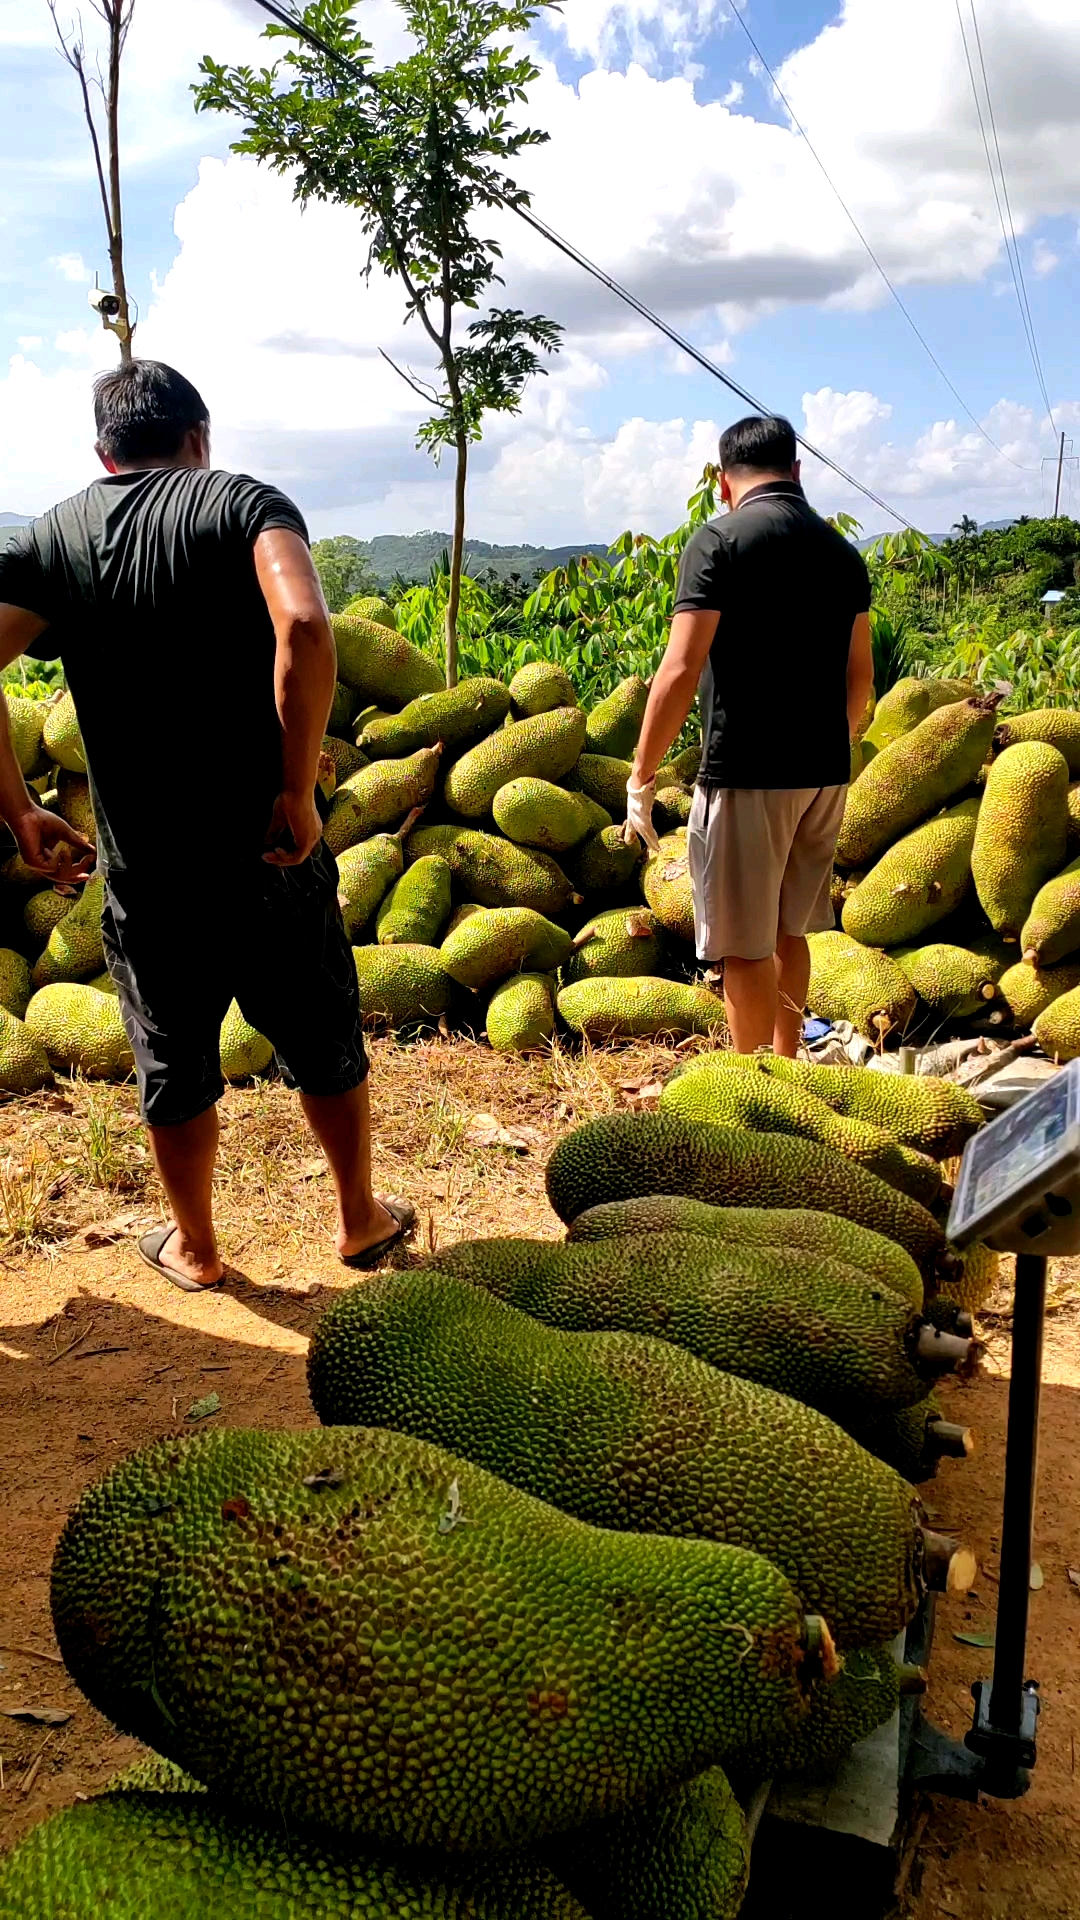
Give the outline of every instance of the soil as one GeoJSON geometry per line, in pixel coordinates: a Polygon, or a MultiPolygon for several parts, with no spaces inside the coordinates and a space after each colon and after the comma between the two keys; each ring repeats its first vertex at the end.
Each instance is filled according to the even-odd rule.
{"type": "MultiPolygon", "coordinates": [[[[0,1330],[5,1548],[0,1614],[0,1711],[54,1709],[71,1716],[60,1724],[0,1716],[0,1848],[52,1811],[94,1791],[140,1750],[87,1705],[60,1665],[48,1611],[49,1566],[56,1537],[80,1489],[133,1447],[204,1420],[264,1427],[314,1425],[305,1387],[305,1353],[311,1329],[337,1290],[356,1281],[336,1264],[329,1238],[332,1209],[324,1171],[290,1095],[271,1082],[226,1094],[217,1205],[229,1275],[222,1289],[196,1297],[173,1290],[139,1260],[134,1242],[162,1213],[130,1090],[75,1086],[0,1107],[0,1330]]],[[[1021,1802],[972,1805],[936,1798],[922,1808],[896,1920],[1073,1920],[1080,1911],[1080,1801],[1075,1774],[1080,1721],[1080,1261],[1056,1264],[1046,1342],[1040,1484],[1035,1548],[1043,1585],[1033,1594],[1028,1669],[1043,1682],[1039,1758],[1030,1794],[1021,1802]]],[[[561,1232],[543,1194],[543,1161],[558,1132],[595,1112],[651,1104],[672,1055],[658,1047],[506,1060],[464,1040],[409,1046],[374,1043],[375,1173],[381,1190],[413,1198],[420,1211],[418,1250],[469,1235],[561,1232]]],[[[960,1535],[978,1556],[975,1590],[940,1604],[927,1708],[956,1737],[970,1724],[970,1683],[988,1672],[993,1654],[955,1638],[993,1629],[1008,1376],[1009,1293],[1004,1285],[979,1324],[987,1348],[979,1378],[946,1388],[949,1416],[974,1428],[978,1451],[970,1462],[946,1462],[924,1493],[937,1528],[960,1535]]]]}

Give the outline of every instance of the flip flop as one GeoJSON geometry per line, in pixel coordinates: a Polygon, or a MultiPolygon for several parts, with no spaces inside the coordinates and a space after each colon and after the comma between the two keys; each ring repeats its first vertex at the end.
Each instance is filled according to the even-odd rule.
{"type": "Polygon", "coordinates": [[[416,1223],[416,1211],[411,1203],[398,1199],[384,1198],[382,1204],[398,1224],[395,1232],[371,1246],[351,1255],[339,1256],[342,1264],[352,1269],[369,1270],[378,1264],[392,1248],[400,1243],[414,1230],[416,1223]]]}
{"type": "Polygon", "coordinates": [[[220,1285],[223,1274],[217,1282],[203,1284],[190,1279],[177,1270],[172,1269],[163,1263],[160,1256],[165,1245],[175,1231],[175,1226],[171,1225],[154,1229],[143,1236],[138,1243],[138,1251],[143,1260],[179,1290],[195,1293],[204,1293],[220,1285]]]}

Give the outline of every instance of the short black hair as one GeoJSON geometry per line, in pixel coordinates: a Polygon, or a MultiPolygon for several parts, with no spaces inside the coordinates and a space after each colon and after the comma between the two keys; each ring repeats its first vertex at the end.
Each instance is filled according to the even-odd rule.
{"type": "Polygon", "coordinates": [[[184,376],[166,364],[146,359],[137,359],[97,376],[94,382],[94,406],[98,444],[104,454],[121,466],[145,459],[168,459],[176,456],[189,430],[209,424],[208,408],[197,390],[184,376]]]}
{"type": "Polygon", "coordinates": [[[777,416],[749,416],[733,424],[722,435],[718,446],[721,469],[728,472],[739,469],[785,473],[791,470],[798,460],[798,444],[794,429],[787,419],[777,416]]]}

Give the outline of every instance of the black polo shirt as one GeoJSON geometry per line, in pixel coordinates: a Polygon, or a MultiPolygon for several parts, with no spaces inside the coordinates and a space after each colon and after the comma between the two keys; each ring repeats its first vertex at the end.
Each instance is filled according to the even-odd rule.
{"type": "Polygon", "coordinates": [[[703,728],[702,785],[717,788],[818,788],[846,784],[850,769],[846,679],[853,621],[870,608],[871,592],[866,565],[856,548],[812,509],[799,483],[779,480],[755,487],[732,512],[697,530],[682,553],[674,611],[719,611],[721,617],[699,689],[703,728]]]}

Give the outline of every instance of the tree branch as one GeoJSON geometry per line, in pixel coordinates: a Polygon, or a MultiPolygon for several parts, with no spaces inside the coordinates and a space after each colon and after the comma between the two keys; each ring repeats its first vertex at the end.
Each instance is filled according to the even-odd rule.
{"type": "Polygon", "coordinates": [[[433,387],[421,385],[417,379],[397,364],[383,349],[379,348],[379,354],[411,389],[428,405],[437,407],[440,403],[437,392],[433,387]]]}
{"type": "Polygon", "coordinates": [[[72,68],[78,79],[83,101],[84,113],[91,140],[107,234],[111,245],[112,235],[112,224],[106,180],[99,140],[93,113],[85,67],[85,47],[83,41],[72,36],[70,46],[61,28],[57,17],[56,0],[47,0],[63,57],[72,68]]]}

